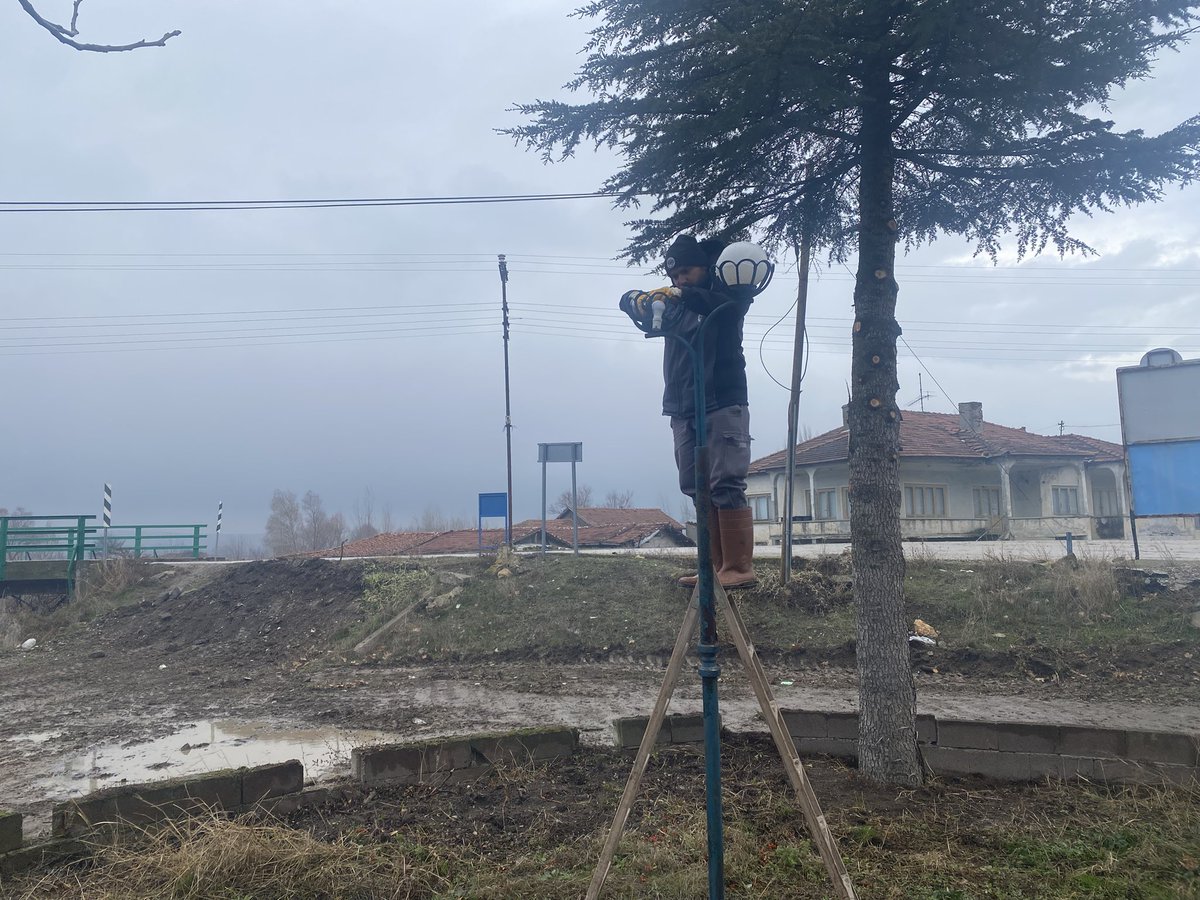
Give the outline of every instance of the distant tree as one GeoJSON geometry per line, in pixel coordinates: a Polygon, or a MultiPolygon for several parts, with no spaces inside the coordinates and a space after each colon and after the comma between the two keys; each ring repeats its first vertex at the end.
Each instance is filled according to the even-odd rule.
{"type": "MultiPolygon", "coordinates": [[[[557,515],[571,508],[573,501],[571,490],[566,488],[549,506],[549,512],[553,515],[557,515]]],[[[578,484],[576,490],[576,502],[579,509],[591,507],[592,488],[585,484],[578,484]]]]}
{"type": "Polygon", "coordinates": [[[362,495],[354,501],[353,511],[354,517],[354,525],[350,533],[350,540],[360,540],[374,536],[380,532],[373,522],[375,502],[372,490],[369,486],[364,488],[362,495]]]}
{"type": "Polygon", "coordinates": [[[304,549],[304,520],[299,501],[294,492],[276,489],[272,497],[270,515],[266,524],[264,542],[272,556],[282,556],[297,553],[304,549]]]}
{"type": "Polygon", "coordinates": [[[264,554],[262,547],[255,544],[248,536],[239,534],[231,534],[221,542],[220,550],[222,558],[234,560],[262,559],[264,554]]]}
{"type": "Polygon", "coordinates": [[[84,0],[74,0],[72,7],[72,14],[69,26],[57,24],[47,19],[38,11],[30,0],[16,0],[26,13],[39,25],[62,43],[77,50],[95,52],[121,52],[150,47],[160,47],[165,45],[168,40],[179,35],[180,31],[172,31],[155,40],[139,40],[131,43],[116,45],[96,44],[88,43],[77,40],[79,32],[77,26],[80,8],[84,0]]]}
{"type": "Polygon", "coordinates": [[[603,506],[607,508],[622,509],[629,509],[633,508],[633,498],[634,494],[632,490],[621,491],[611,490],[606,495],[604,501],[603,506]]]}
{"type": "Polygon", "coordinates": [[[327,549],[338,546],[344,539],[346,531],[345,521],[341,513],[326,514],[321,497],[309,489],[300,502],[302,522],[303,549],[311,551],[327,549]]]}
{"type": "Polygon", "coordinates": [[[11,516],[10,527],[26,527],[32,525],[33,521],[33,512],[23,507],[18,505],[9,512],[5,507],[0,507],[0,516],[11,516]]]}
{"type": "Polygon", "coordinates": [[[1102,115],[1118,89],[1149,74],[1155,56],[1188,40],[1200,14],[1190,0],[1065,0],[1019,3],[1003,0],[591,0],[579,13],[597,19],[581,69],[569,87],[589,92],[586,102],[540,101],[518,107],[533,121],[508,132],[550,160],[571,155],[582,143],[621,152],[622,166],[604,185],[625,208],[649,201],[649,215],[635,220],[626,253],[634,262],[653,257],[679,231],[731,237],[752,229],[769,247],[818,247],[840,262],[856,254],[849,421],[849,488],[860,701],[859,767],[871,779],[913,785],[921,781],[903,591],[905,569],[900,530],[899,429],[895,255],[898,240],[907,249],[955,233],[995,259],[1004,237],[1012,234],[1018,256],[1052,246],[1061,253],[1089,249],[1068,232],[1072,218],[1159,198],[1167,185],[1191,183],[1200,168],[1200,116],[1159,134],[1117,130],[1102,115]]]}
{"type": "Polygon", "coordinates": [[[450,516],[443,514],[440,508],[434,505],[428,505],[422,513],[411,522],[410,529],[414,531],[433,532],[460,530],[472,527],[473,523],[466,516],[450,516]]]}
{"type": "Polygon", "coordinates": [[[380,524],[381,531],[385,533],[392,533],[395,529],[392,507],[390,501],[385,501],[382,506],[380,524]]]}
{"type": "Polygon", "coordinates": [[[375,536],[380,533],[379,529],[367,523],[363,523],[356,526],[350,530],[348,539],[352,541],[364,540],[375,536]]]}
{"type": "Polygon", "coordinates": [[[10,516],[9,528],[17,528],[30,527],[34,525],[33,512],[21,506],[15,506],[10,513],[5,507],[0,507],[0,516],[10,516]]]}

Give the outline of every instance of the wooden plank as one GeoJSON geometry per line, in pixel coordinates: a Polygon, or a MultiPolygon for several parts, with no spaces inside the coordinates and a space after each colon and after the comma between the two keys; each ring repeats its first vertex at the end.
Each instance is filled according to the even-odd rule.
{"type": "Polygon", "coordinates": [[[686,653],[695,633],[699,615],[697,586],[694,590],[676,641],[659,694],[648,722],[631,771],[586,895],[586,900],[597,900],[609,870],[650,757],[681,671],[686,653]]]}
{"type": "Polygon", "coordinates": [[[749,676],[751,684],[789,778],[796,793],[814,843],[828,872],[836,896],[842,900],[856,900],[856,895],[839,850],[795,748],[792,738],[783,722],[764,670],[749,637],[748,632],[736,606],[718,582],[714,586],[718,607],[724,614],[733,640],[749,676]]]}

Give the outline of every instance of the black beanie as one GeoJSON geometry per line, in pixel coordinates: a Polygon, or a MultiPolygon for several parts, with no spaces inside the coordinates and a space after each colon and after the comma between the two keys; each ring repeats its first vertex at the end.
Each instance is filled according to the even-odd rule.
{"type": "Polygon", "coordinates": [[[668,249],[664,263],[665,272],[669,275],[676,269],[684,267],[697,266],[708,267],[712,262],[710,251],[706,250],[696,238],[689,234],[681,234],[674,241],[668,249]]]}

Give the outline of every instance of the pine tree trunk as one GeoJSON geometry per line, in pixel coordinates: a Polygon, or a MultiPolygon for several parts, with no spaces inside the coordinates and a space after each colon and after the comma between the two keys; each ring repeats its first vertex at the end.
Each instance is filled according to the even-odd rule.
{"type": "Polygon", "coordinates": [[[852,387],[849,414],[849,482],[851,537],[857,624],[857,664],[859,680],[859,768],[866,776],[880,782],[917,785],[922,779],[916,744],[915,693],[910,667],[903,593],[905,567],[901,539],[898,465],[900,413],[895,402],[898,388],[896,342],[900,330],[894,317],[898,286],[893,274],[897,225],[893,218],[893,184],[895,161],[891,134],[888,71],[885,61],[868,68],[863,77],[866,100],[862,109],[859,258],[854,297],[856,317],[853,336],[852,387]]]}

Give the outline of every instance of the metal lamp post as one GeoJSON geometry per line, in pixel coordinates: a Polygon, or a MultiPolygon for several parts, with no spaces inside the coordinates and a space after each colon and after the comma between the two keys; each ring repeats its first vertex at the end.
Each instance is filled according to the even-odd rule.
{"type": "MultiPolygon", "coordinates": [[[[707,829],[709,897],[713,900],[724,900],[724,850],[721,784],[718,682],[720,673],[713,573],[707,514],[697,512],[698,590],[700,636],[697,648],[702,689],[705,744],[707,829]]],[[[678,341],[687,348],[693,363],[695,395],[694,423],[695,437],[696,509],[703,512],[712,505],[706,428],[705,381],[702,349],[704,332],[719,315],[749,304],[770,282],[774,268],[758,245],[740,241],[727,247],[714,267],[714,276],[738,298],[722,304],[706,316],[692,341],[670,331],[670,319],[657,310],[652,324],[642,329],[648,338],[662,337],[678,341]]]]}

